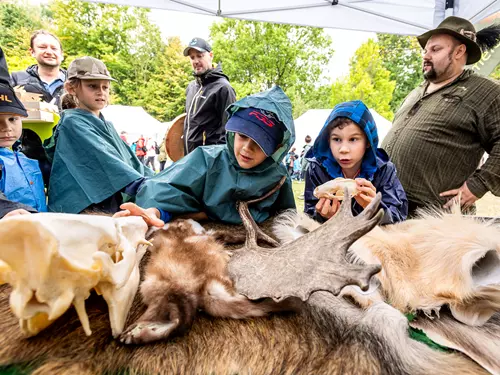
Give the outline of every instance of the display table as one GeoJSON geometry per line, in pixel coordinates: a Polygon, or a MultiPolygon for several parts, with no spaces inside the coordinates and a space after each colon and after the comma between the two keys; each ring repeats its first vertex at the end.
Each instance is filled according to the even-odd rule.
{"type": "Polygon", "coordinates": [[[58,123],[60,118],[59,114],[46,112],[45,111],[43,119],[34,119],[26,118],[22,119],[22,125],[23,129],[29,129],[34,131],[41,138],[42,142],[52,136],[52,130],[57,123],[58,123]]]}

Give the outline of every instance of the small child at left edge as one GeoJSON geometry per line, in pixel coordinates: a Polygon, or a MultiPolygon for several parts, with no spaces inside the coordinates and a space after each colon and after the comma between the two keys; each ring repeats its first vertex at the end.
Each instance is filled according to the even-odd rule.
{"type": "Polygon", "coordinates": [[[0,218],[13,215],[47,211],[43,180],[38,161],[27,158],[23,153],[11,149],[14,143],[20,138],[22,130],[22,123],[21,118],[28,116],[26,109],[17,97],[11,85],[6,60],[2,49],[0,47],[0,218]]]}

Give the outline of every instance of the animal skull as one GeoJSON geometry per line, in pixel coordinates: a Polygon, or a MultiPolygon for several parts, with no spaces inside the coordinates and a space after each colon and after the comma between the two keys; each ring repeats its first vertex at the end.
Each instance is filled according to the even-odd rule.
{"type": "Polygon", "coordinates": [[[114,218],[105,216],[46,213],[16,216],[2,220],[0,227],[0,284],[7,283],[13,287],[10,297],[10,308],[19,320],[23,333],[28,336],[34,336],[51,324],[73,304],[86,334],[91,334],[88,318],[83,301],[88,298],[92,289],[103,295],[108,304],[113,337],[118,336],[124,328],[125,320],[138,287],[139,279],[138,265],[147,247],[142,245],[136,252],[139,244],[149,244],[144,238],[148,227],[141,217],[130,217],[114,218]]]}
{"type": "Polygon", "coordinates": [[[322,198],[344,200],[344,189],[348,190],[349,197],[355,196],[359,193],[357,189],[357,185],[355,180],[351,179],[341,178],[335,178],[315,188],[313,195],[317,198],[322,198]]]}

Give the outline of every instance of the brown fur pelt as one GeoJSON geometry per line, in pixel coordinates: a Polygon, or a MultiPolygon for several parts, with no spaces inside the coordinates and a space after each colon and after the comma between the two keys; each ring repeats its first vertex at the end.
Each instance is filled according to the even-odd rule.
{"type": "MultiPolygon", "coordinates": [[[[447,354],[435,351],[420,343],[408,338],[407,323],[403,315],[383,302],[364,309],[346,299],[334,297],[326,292],[313,293],[308,307],[300,313],[282,314],[242,321],[238,320],[213,318],[199,314],[188,334],[174,339],[140,347],[124,345],[111,337],[106,304],[102,298],[94,294],[85,302],[93,334],[86,337],[74,310],[69,310],[51,326],[35,337],[27,339],[22,337],[17,321],[9,308],[10,287],[3,285],[0,290],[0,366],[15,365],[30,365],[35,374],[100,374],[127,371],[132,374],[361,374],[482,374],[486,373],[473,362],[458,353],[447,354]]],[[[135,322],[145,309],[137,294],[128,318],[128,324],[135,322]]],[[[244,232],[242,228],[225,227],[231,231],[244,232]]],[[[148,262],[145,255],[141,269],[148,262]]],[[[263,226],[269,233],[269,222],[263,226]]]]}

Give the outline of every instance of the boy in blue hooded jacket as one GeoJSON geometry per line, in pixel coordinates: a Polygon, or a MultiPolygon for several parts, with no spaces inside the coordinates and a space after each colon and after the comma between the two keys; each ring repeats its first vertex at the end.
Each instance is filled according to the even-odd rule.
{"type": "Polygon", "coordinates": [[[227,144],[206,146],[199,147],[157,175],[145,181],[138,190],[135,201],[136,205],[129,203],[122,204],[122,208],[128,211],[123,214],[141,215],[145,214],[154,219],[159,218],[165,222],[172,217],[190,217],[198,220],[207,219],[240,225],[241,220],[236,207],[236,202],[260,198],[275,187],[283,176],[287,176],[285,183],[279,190],[264,200],[251,205],[250,212],[255,221],[260,223],[279,211],[295,207],[291,180],[282,161],[295,139],[291,102],[281,88],[275,87],[267,91],[246,97],[232,104],[228,109],[230,117],[226,125],[227,144]]]}
{"type": "Polygon", "coordinates": [[[355,216],[361,213],[375,197],[378,191],[382,194],[381,206],[385,213],[381,224],[389,224],[405,220],[408,212],[408,204],[405,192],[397,176],[395,167],[384,150],[378,148],[378,138],[376,124],[370,112],[363,102],[358,100],[338,104],[333,110],[315,141],[313,148],[308,154],[309,157],[313,156],[306,174],[305,193],[305,206],[304,211],[318,221],[323,222],[335,215],[341,203],[336,199],[331,200],[323,198],[318,200],[313,194],[314,188],[330,180],[340,177],[355,179],[359,193],[352,201],[352,211],[355,216]]]}

